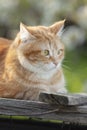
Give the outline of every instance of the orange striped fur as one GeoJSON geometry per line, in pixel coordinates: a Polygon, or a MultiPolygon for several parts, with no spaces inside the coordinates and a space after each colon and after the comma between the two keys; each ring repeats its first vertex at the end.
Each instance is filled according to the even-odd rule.
{"type": "Polygon", "coordinates": [[[62,92],[66,92],[65,83],[64,77],[61,65],[64,57],[64,46],[60,39],[60,37],[59,33],[61,29],[64,24],[64,21],[60,21],[48,27],[42,26],[38,26],[34,27],[26,26],[21,23],[20,27],[20,31],[17,35],[14,41],[12,41],[5,39],[0,38],[0,97],[12,98],[25,99],[34,100],[38,100],[38,99],[40,92],[55,93],[62,92]]]}

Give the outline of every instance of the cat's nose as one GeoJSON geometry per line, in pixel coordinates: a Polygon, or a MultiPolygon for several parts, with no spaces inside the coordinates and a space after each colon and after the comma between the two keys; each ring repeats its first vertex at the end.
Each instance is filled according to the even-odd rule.
{"type": "Polygon", "coordinates": [[[50,57],[54,65],[57,66],[59,61],[55,58],[51,57],[50,57]]]}
{"type": "Polygon", "coordinates": [[[56,67],[58,65],[58,61],[56,61],[52,62],[55,64],[56,67]]]}

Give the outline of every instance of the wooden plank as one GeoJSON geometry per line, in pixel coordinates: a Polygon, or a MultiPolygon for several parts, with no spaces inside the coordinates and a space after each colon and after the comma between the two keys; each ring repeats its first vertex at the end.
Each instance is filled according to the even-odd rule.
{"type": "Polygon", "coordinates": [[[50,104],[39,102],[24,100],[18,100],[14,99],[0,98],[0,114],[11,115],[20,115],[31,116],[35,116],[40,114],[44,114],[44,112],[54,110],[54,108],[58,109],[57,106],[53,105],[55,106],[51,106],[50,104]]]}
{"type": "Polygon", "coordinates": [[[60,93],[56,94],[58,95],[54,94],[41,93],[39,97],[39,100],[43,102],[46,102],[51,104],[55,104],[66,105],[71,106],[82,105],[87,104],[87,94],[86,93],[82,93],[74,94],[76,93],[72,94],[66,93],[68,94],[60,93]]]}
{"type": "Polygon", "coordinates": [[[11,99],[0,98],[0,114],[3,115],[8,115],[19,116],[23,116],[36,117],[46,119],[55,120],[59,120],[69,122],[82,123],[87,124],[87,105],[81,106],[70,106],[66,105],[68,106],[62,105],[64,106],[57,104],[52,104],[40,102],[30,101],[21,100],[11,99]]]}

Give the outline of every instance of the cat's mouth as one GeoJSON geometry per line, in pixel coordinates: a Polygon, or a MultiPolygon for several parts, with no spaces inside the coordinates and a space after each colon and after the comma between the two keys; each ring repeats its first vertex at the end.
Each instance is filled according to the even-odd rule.
{"type": "Polygon", "coordinates": [[[59,66],[59,62],[58,64],[54,64],[53,62],[48,64],[47,64],[42,68],[49,71],[50,71],[58,68],[59,66]]]}

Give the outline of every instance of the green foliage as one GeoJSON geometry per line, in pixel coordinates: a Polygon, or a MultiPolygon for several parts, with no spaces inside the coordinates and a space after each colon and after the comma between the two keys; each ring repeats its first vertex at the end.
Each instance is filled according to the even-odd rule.
{"type": "Polygon", "coordinates": [[[67,70],[68,69],[64,69],[64,73],[66,78],[67,83],[66,84],[67,88],[69,91],[70,92],[86,92],[87,90],[86,88],[87,84],[87,61],[85,55],[83,59],[83,56],[80,56],[80,52],[78,53],[77,49],[71,52],[68,52],[66,55],[66,57],[68,61],[66,64],[67,67],[68,65],[69,69],[67,70]]]}

